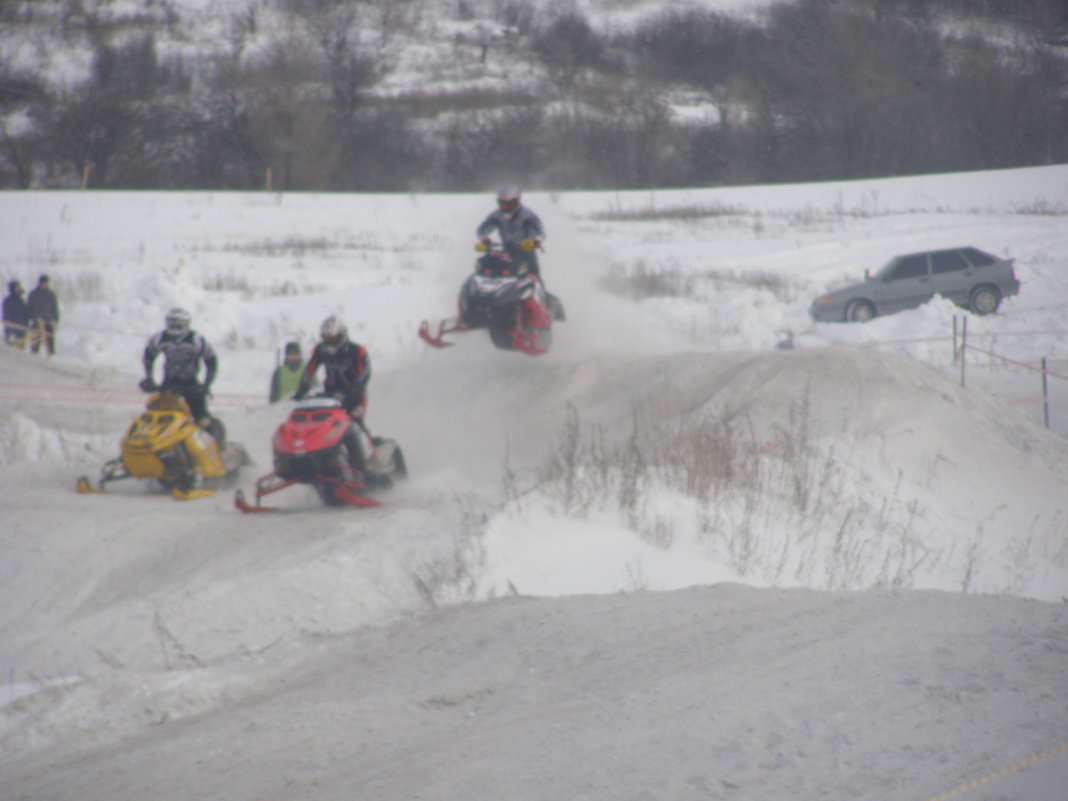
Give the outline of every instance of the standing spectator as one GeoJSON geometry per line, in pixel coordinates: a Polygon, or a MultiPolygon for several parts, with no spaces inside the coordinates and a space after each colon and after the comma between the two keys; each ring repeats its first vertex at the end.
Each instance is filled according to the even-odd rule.
{"type": "Polygon", "coordinates": [[[30,292],[28,300],[28,310],[31,321],[31,325],[35,330],[32,352],[37,353],[43,340],[49,357],[55,353],[54,336],[59,320],[59,307],[57,297],[50,287],[49,276],[41,275],[35,289],[30,292]]]}
{"type": "Polygon", "coordinates": [[[4,338],[8,344],[24,348],[28,333],[30,317],[28,307],[23,297],[23,288],[20,282],[16,280],[11,280],[8,285],[9,295],[3,300],[2,311],[4,326],[4,338]]]}
{"type": "Polygon", "coordinates": [[[269,402],[274,403],[284,398],[292,397],[299,387],[304,370],[304,364],[300,350],[299,343],[292,341],[285,344],[285,354],[283,363],[276,368],[272,375],[269,396],[269,402]]]}

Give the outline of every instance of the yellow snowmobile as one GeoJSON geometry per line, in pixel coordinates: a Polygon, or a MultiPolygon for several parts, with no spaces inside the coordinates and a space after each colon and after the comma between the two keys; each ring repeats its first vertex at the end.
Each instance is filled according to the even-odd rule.
{"type": "Polygon", "coordinates": [[[215,435],[197,425],[185,400],[179,395],[161,391],[148,397],[145,411],[132,422],[121,441],[121,456],[106,462],[102,469],[98,485],[95,489],[86,475],[79,478],[76,488],[79,493],[102,493],[107,483],[125,478],[155,479],[178,500],[185,500],[213,494],[212,488],[235,476],[242,465],[251,463],[243,446],[226,442],[220,422],[211,420],[215,435]]]}

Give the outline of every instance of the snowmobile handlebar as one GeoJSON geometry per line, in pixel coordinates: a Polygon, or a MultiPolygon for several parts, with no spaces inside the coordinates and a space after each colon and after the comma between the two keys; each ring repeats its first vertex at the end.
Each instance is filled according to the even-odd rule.
{"type": "Polygon", "coordinates": [[[343,406],[352,405],[349,413],[354,419],[363,417],[363,409],[365,402],[365,396],[362,392],[358,397],[348,397],[342,392],[329,392],[322,391],[314,393],[295,393],[288,398],[294,402],[332,400],[343,406]]]}
{"type": "MultiPolygon", "coordinates": [[[[475,243],[475,250],[480,253],[487,252],[507,252],[508,248],[503,242],[499,243],[488,238],[484,238],[475,243]]],[[[531,238],[525,238],[518,243],[519,249],[525,252],[531,252],[535,250],[543,251],[544,249],[540,240],[531,238]]]]}
{"type": "MultiPolygon", "coordinates": [[[[176,389],[175,385],[165,380],[162,384],[158,384],[150,377],[145,377],[138,384],[139,389],[148,394],[156,393],[156,392],[168,394],[180,394],[182,390],[176,389]]],[[[209,397],[211,392],[211,384],[204,383],[196,385],[200,391],[209,397]]]]}

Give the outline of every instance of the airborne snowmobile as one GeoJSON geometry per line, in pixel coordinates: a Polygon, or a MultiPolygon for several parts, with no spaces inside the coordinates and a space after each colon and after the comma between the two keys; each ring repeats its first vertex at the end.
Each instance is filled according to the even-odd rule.
{"type": "Polygon", "coordinates": [[[435,335],[431,333],[429,322],[422,321],[418,335],[431,346],[442,348],[455,344],[442,339],[446,335],[485,327],[495,347],[506,350],[516,350],[532,355],[546,354],[552,339],[552,321],[565,318],[559,301],[547,294],[539,276],[528,270],[526,262],[515,259],[503,248],[497,245],[486,246],[480,243],[475,247],[483,253],[477,260],[475,272],[463,283],[458,300],[459,316],[442,320],[435,335]]]}
{"type": "Polygon", "coordinates": [[[181,396],[162,390],[147,398],[145,411],[132,422],[121,440],[120,456],[104,464],[97,487],[93,487],[87,476],[80,477],[75,488],[81,493],[101,493],[109,482],[127,478],[155,479],[178,500],[185,500],[212,494],[212,488],[220,486],[237,473],[242,465],[251,463],[243,446],[226,442],[221,423],[213,418],[211,429],[206,430],[197,425],[186,402],[181,396]]]}
{"type": "Polygon", "coordinates": [[[257,479],[254,504],[250,504],[239,489],[235,497],[235,507],[244,512],[269,512],[277,509],[260,505],[261,497],[300,483],[311,485],[325,504],[335,506],[374,507],[380,503],[367,495],[368,491],[390,487],[395,479],[407,477],[407,469],[402,451],[395,440],[371,436],[350,417],[337,398],[319,396],[298,401],[286,420],[277,429],[273,437],[274,471],[257,479]],[[350,449],[358,446],[352,437],[364,437],[364,451],[370,454],[369,463],[363,471],[351,467],[350,449]]]}

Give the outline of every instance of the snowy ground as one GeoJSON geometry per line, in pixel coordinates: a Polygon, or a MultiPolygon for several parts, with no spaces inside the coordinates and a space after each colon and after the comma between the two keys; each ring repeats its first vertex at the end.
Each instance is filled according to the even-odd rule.
{"type": "MultiPolygon", "coordinates": [[[[945,301],[860,326],[810,323],[810,299],[905,251],[968,244],[1015,258],[1024,289],[991,318],[968,317],[969,335],[982,348],[1068,373],[1068,166],[1006,172],[818,185],[656,192],[531,195],[549,230],[543,272],[569,310],[550,354],[539,358],[497,352],[477,333],[449,351],[429,351],[414,335],[420,319],[447,316],[472,258],[472,228],[489,209],[489,196],[0,193],[0,279],[51,275],[64,311],[57,358],[0,350],[0,669],[0,780],[11,798],[784,798],[928,799],[1068,741],[1068,631],[1062,599],[1068,596],[1068,390],[1052,378],[1051,431],[1041,427],[1038,374],[971,354],[966,388],[953,361],[952,327],[964,314],[945,301]],[[184,505],[134,484],[100,497],[73,494],[74,480],[115,454],[119,435],[143,399],[135,389],[143,341],[179,303],[222,355],[214,407],[258,462],[241,480],[246,488],[269,461],[269,436],[285,409],[264,405],[269,373],[285,340],[311,345],[322,317],[340,312],[375,360],[369,424],[403,444],[413,476],[375,511],[325,510],[300,489],[279,500],[293,515],[240,517],[225,493],[184,505]],[[674,294],[631,298],[607,291],[638,271],[662,277],[674,294]],[[632,439],[645,450],[643,465],[625,461],[632,439]]],[[[1064,799],[1068,758],[1064,750],[967,793],[970,798],[1064,799]]]]}

